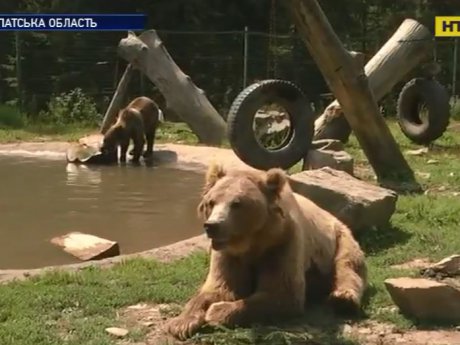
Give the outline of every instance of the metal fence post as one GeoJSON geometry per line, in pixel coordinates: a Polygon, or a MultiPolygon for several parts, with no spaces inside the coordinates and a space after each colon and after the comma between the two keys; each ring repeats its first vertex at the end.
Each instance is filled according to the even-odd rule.
{"type": "Polygon", "coordinates": [[[456,89],[457,75],[457,71],[458,51],[458,38],[454,38],[453,60],[452,85],[452,96],[455,100],[456,98],[456,89]]]}
{"type": "Polygon", "coordinates": [[[245,26],[244,31],[244,50],[243,55],[244,53],[243,60],[243,87],[244,89],[247,85],[247,74],[248,54],[248,28],[249,27],[245,26]]]}

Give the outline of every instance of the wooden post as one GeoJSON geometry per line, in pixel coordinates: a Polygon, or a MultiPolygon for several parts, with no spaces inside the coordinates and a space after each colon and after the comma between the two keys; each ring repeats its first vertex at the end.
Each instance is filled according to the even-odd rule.
{"type": "Polygon", "coordinates": [[[123,102],[129,83],[133,74],[133,66],[130,64],[128,64],[118,84],[117,88],[107,109],[100,129],[101,133],[105,134],[112,124],[116,118],[117,113],[121,109],[123,102]]]}
{"type": "Polygon", "coordinates": [[[138,38],[133,32],[129,32],[127,37],[122,39],[119,44],[118,51],[120,56],[137,67],[156,85],[166,100],[168,108],[172,109],[183,121],[187,123],[202,143],[210,145],[220,145],[226,136],[226,123],[209,101],[204,92],[193,83],[190,77],[182,72],[167,51],[155,30],[144,31],[138,38]]]}
{"type": "MultiPolygon", "coordinates": [[[[392,36],[365,66],[365,71],[371,89],[377,102],[390,92],[393,87],[400,81],[426,57],[432,52],[433,46],[432,35],[428,29],[418,22],[412,19],[406,19],[392,36]]],[[[351,132],[351,128],[344,117],[342,111],[337,111],[340,107],[338,100],[334,100],[325,110],[321,116],[315,121],[315,140],[324,139],[336,139],[346,142],[351,132]]]]}
{"type": "Polygon", "coordinates": [[[322,10],[316,0],[286,0],[286,4],[293,18],[298,31],[326,80],[331,90],[337,98],[345,115],[370,163],[373,168],[380,183],[391,188],[402,187],[400,182],[410,183],[410,188],[419,190],[420,186],[416,185],[414,174],[406,161],[379,111],[364,71],[345,49],[335,33],[322,10]]]}

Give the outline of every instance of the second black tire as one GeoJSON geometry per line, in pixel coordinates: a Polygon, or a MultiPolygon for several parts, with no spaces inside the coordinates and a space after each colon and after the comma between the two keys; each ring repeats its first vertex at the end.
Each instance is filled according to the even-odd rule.
{"type": "Polygon", "coordinates": [[[314,113],[307,99],[300,89],[295,84],[284,80],[271,79],[258,82],[247,87],[238,95],[232,104],[227,118],[229,142],[236,155],[245,163],[257,169],[266,170],[276,167],[284,169],[288,169],[305,157],[310,147],[314,132],[314,113]],[[254,118],[258,110],[268,103],[275,103],[283,107],[289,115],[292,133],[286,145],[276,150],[268,150],[259,144],[253,129],[254,118]]]}
{"type": "Polygon", "coordinates": [[[450,119],[450,111],[449,96],[446,89],[437,81],[433,79],[418,78],[414,78],[404,86],[399,96],[397,105],[398,121],[400,127],[405,136],[415,143],[422,145],[426,145],[441,137],[446,130],[450,119]],[[420,118],[420,108],[422,105],[427,108],[428,114],[426,118],[420,118]]]}

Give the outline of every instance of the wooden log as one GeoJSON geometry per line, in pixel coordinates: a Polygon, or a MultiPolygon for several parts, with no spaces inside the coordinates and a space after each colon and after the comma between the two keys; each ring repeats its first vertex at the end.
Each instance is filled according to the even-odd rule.
{"type": "Polygon", "coordinates": [[[119,55],[141,70],[158,88],[166,100],[168,108],[172,109],[182,120],[186,122],[202,143],[210,145],[220,145],[226,134],[226,123],[209,101],[204,92],[194,84],[189,76],[183,73],[173,60],[155,30],[149,30],[144,32],[138,37],[130,31],[127,37],[121,40],[118,47],[119,55]]]}
{"type": "MultiPolygon", "coordinates": [[[[384,45],[365,66],[365,72],[368,78],[369,85],[377,102],[390,92],[393,87],[400,81],[424,59],[432,51],[433,37],[429,30],[424,26],[415,20],[411,19],[405,19],[398,29],[384,45]]],[[[315,121],[315,140],[324,139],[336,139],[346,143],[351,132],[351,128],[343,115],[338,101],[334,100],[325,110],[321,116],[315,121]]]]}
{"type": "Polygon", "coordinates": [[[420,190],[420,186],[416,183],[414,174],[401,152],[391,133],[379,111],[372,92],[369,87],[368,81],[363,69],[359,67],[351,55],[343,46],[316,0],[289,0],[284,2],[291,14],[298,31],[332,91],[341,105],[347,120],[352,128],[380,183],[391,188],[408,188],[420,190]],[[404,187],[400,184],[404,181],[404,187]]]}
{"type": "Polygon", "coordinates": [[[118,84],[117,88],[107,109],[102,122],[100,132],[103,134],[105,134],[115,120],[119,110],[121,109],[131,77],[132,77],[134,68],[131,64],[128,64],[118,84]]]}

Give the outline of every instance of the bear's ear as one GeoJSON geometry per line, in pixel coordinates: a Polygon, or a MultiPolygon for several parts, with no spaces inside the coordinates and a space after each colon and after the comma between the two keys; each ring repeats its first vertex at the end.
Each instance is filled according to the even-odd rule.
{"type": "Polygon", "coordinates": [[[286,174],[282,169],[276,168],[271,168],[273,169],[269,169],[266,173],[265,184],[265,189],[270,196],[275,197],[279,195],[287,182],[287,178],[286,174]]]}
{"type": "Polygon", "coordinates": [[[202,194],[204,195],[205,194],[214,186],[217,181],[226,175],[226,171],[225,170],[221,164],[213,163],[209,166],[205,178],[205,182],[202,194]]]}

